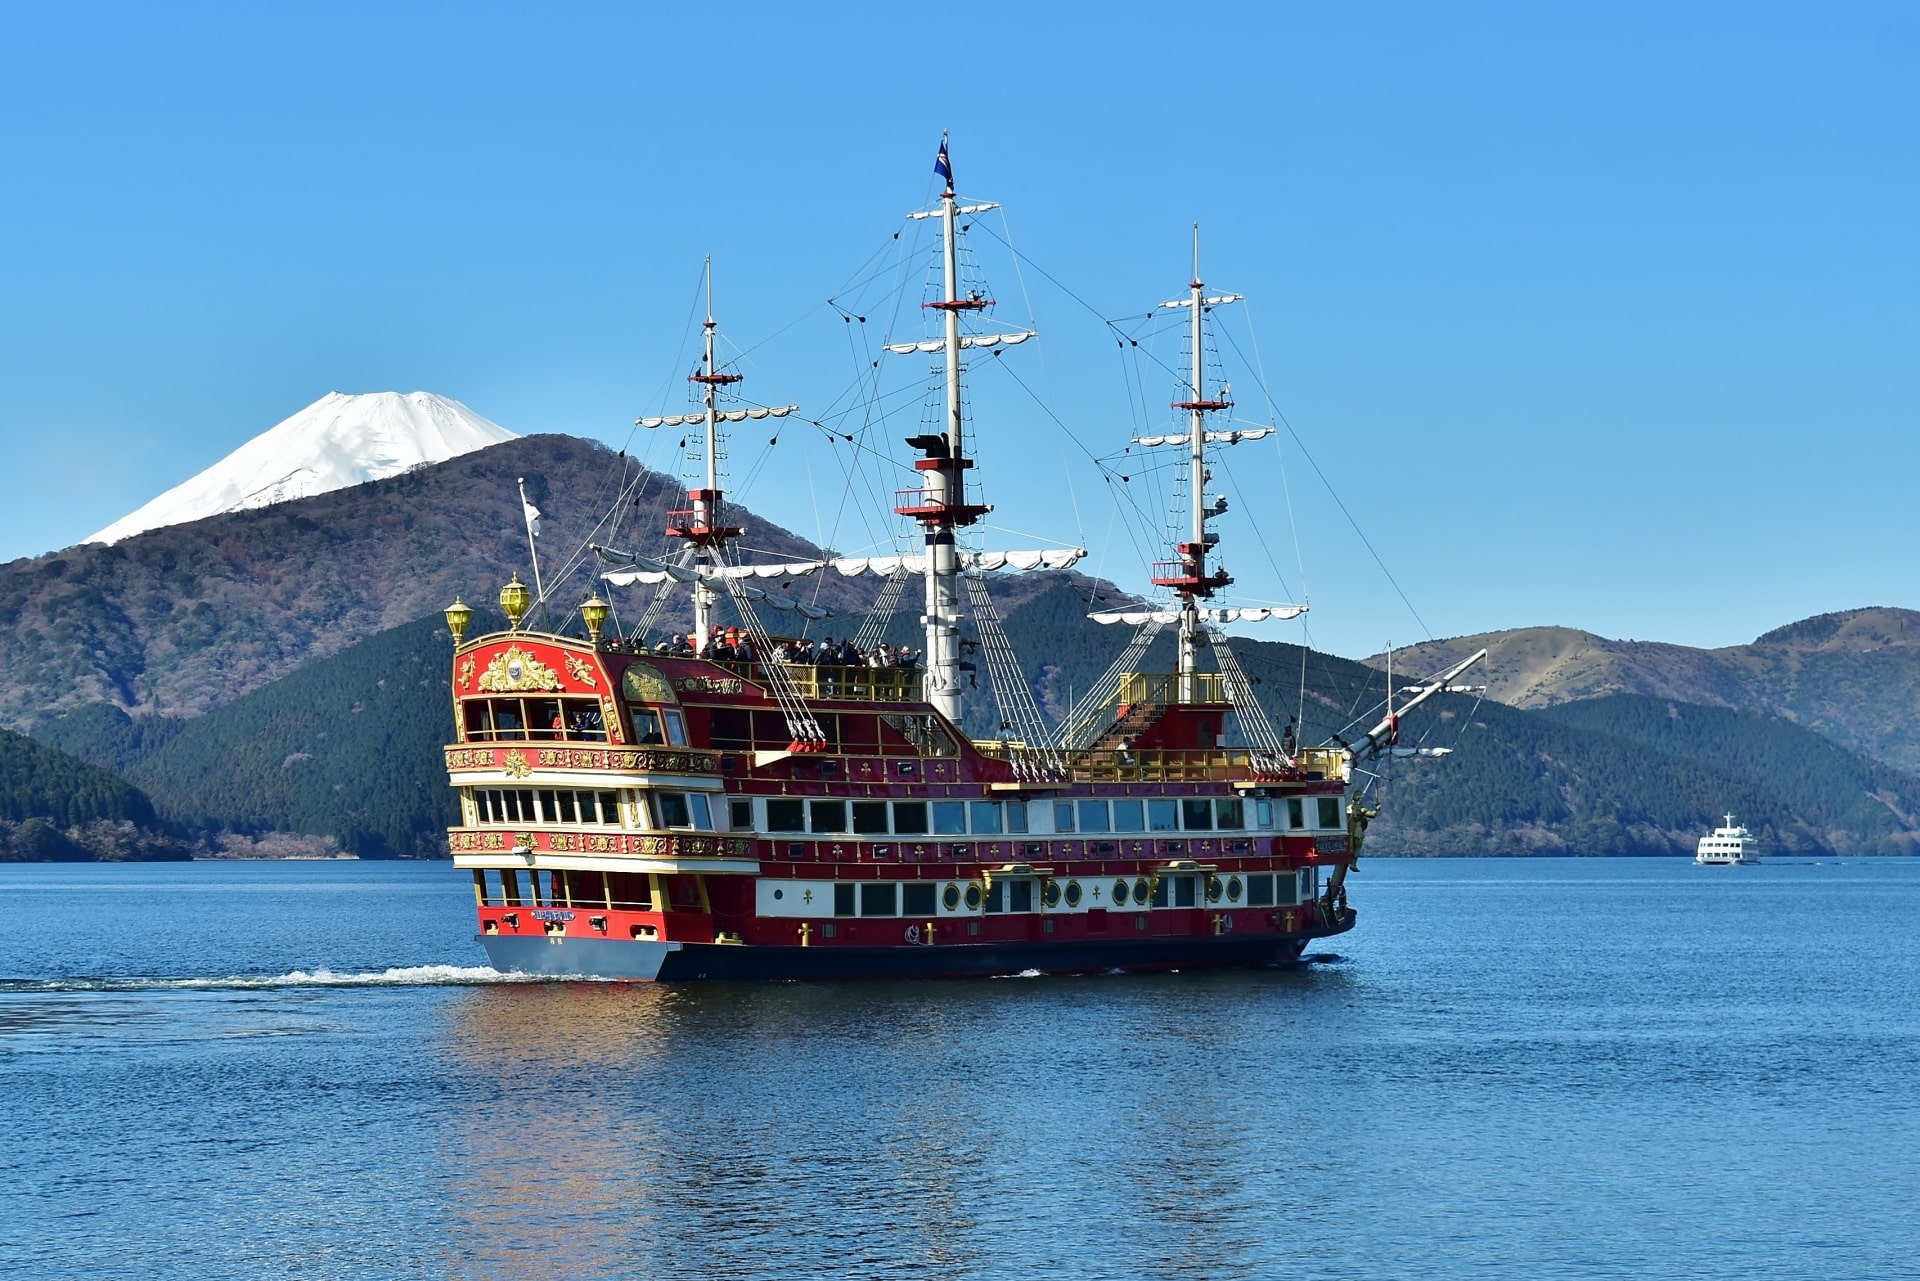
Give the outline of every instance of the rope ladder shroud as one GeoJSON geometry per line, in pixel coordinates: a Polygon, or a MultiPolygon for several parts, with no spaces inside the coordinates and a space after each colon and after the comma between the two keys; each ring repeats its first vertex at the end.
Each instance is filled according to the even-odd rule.
{"type": "Polygon", "coordinates": [[[1052,735],[994,606],[983,573],[968,573],[964,575],[970,607],[980,633],[982,650],[986,657],[990,688],[998,708],[1002,728],[1011,728],[1030,749],[1014,758],[1015,775],[1025,781],[1064,777],[1064,763],[1055,748],[1052,735]]]}
{"type": "Polygon", "coordinates": [[[1108,727],[1107,709],[1117,695],[1123,675],[1138,670],[1142,659],[1165,625],[1164,620],[1149,619],[1142,623],[1129,645],[1113,662],[1094,687],[1075,704],[1060,727],[1057,743],[1065,750],[1089,747],[1108,727]]]}

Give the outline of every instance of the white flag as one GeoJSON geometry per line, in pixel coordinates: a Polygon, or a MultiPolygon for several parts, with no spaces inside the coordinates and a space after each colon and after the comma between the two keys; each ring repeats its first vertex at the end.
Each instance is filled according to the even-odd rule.
{"type": "Polygon", "coordinates": [[[524,515],[531,534],[536,537],[540,534],[541,511],[530,502],[523,498],[524,515]]]}

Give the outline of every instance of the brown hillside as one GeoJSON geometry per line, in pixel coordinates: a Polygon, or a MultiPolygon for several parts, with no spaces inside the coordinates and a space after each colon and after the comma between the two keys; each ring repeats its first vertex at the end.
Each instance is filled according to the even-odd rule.
{"type": "MultiPolygon", "coordinates": [[[[1920,612],[1877,607],[1818,616],[1771,631],[1750,644],[1710,650],[1652,642],[1611,640],[1573,629],[1548,627],[1511,630],[1430,643],[1396,652],[1396,669],[1420,674],[1484,647],[1490,651],[1485,673],[1493,699],[1527,709],[1627,693],[1776,714],[1902,769],[1920,771],[1920,612]]],[[[1369,660],[1370,665],[1384,666],[1384,655],[1369,660]]]]}
{"type": "MultiPolygon", "coordinates": [[[[530,579],[515,477],[525,477],[529,495],[542,512],[541,556],[554,600],[575,605],[592,587],[584,572],[557,588],[553,581],[568,555],[590,538],[659,555],[665,514],[681,497],[676,481],[653,473],[616,534],[597,528],[634,464],[597,443],[560,435],[527,436],[400,476],[270,507],[153,531],[112,546],[91,544],[0,566],[0,662],[10,677],[0,695],[0,724],[23,728],[69,708],[105,700],[131,712],[197,715],[381,630],[433,613],[461,592],[470,604],[487,605],[511,571],[530,579]]],[[[814,628],[836,633],[876,595],[876,581],[828,574],[798,581],[791,590],[842,615],[814,628]]],[[[757,552],[805,557],[819,554],[811,542],[747,515],[748,542],[757,552]]],[[[1022,601],[1056,575],[1006,575],[995,597],[1022,601]]],[[[614,602],[631,622],[645,601],[630,590],[614,602]]]]}

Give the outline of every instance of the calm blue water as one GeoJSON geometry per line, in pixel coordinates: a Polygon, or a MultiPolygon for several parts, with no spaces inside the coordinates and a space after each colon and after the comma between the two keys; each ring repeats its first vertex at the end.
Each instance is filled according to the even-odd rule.
{"type": "Polygon", "coordinates": [[[469,883],[446,865],[310,864],[0,867],[9,923],[0,942],[0,1270],[35,1276],[250,1278],[682,1276],[719,1277],[1920,1277],[1920,860],[1863,860],[1704,870],[1679,861],[1369,861],[1352,888],[1363,918],[1337,963],[1297,973],[831,986],[650,987],[497,982],[471,938],[469,883]]]}

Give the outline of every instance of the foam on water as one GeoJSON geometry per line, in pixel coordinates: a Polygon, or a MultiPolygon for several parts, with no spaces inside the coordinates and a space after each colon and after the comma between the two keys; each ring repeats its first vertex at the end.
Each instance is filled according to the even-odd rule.
{"type": "Polygon", "coordinates": [[[328,988],[442,986],[474,986],[504,984],[608,981],[592,975],[554,976],[499,971],[487,966],[420,965],[365,972],[339,973],[325,967],[270,976],[237,975],[218,977],[76,977],[42,980],[0,979],[0,993],[41,992],[126,992],[182,990],[248,990],[321,987],[328,988]]]}

